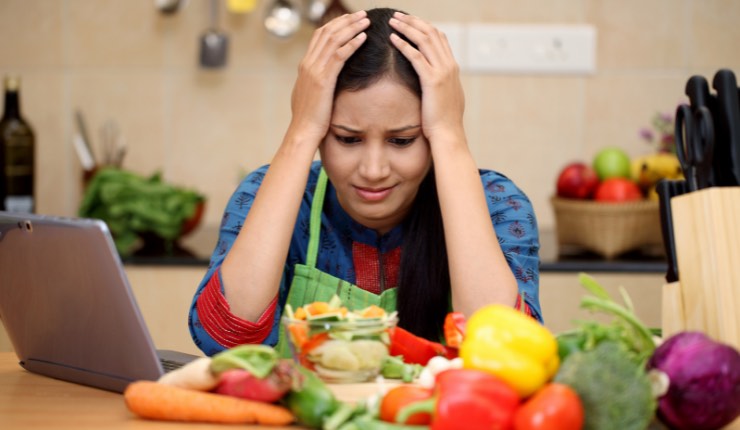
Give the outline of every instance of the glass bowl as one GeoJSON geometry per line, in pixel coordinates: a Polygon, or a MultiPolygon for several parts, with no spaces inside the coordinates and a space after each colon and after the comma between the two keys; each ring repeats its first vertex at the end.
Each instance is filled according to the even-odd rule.
{"type": "Polygon", "coordinates": [[[303,319],[296,319],[283,316],[282,323],[294,360],[305,367],[317,373],[322,380],[331,383],[351,383],[372,381],[380,373],[384,358],[388,356],[391,336],[398,320],[395,313],[376,318],[356,318],[352,313],[344,315],[332,314],[303,319]]]}

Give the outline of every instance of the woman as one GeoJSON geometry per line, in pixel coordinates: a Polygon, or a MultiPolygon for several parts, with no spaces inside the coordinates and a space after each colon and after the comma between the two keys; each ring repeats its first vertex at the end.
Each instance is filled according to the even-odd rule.
{"type": "MultiPolygon", "coordinates": [[[[500,303],[516,307],[540,320],[538,292],[538,244],[536,220],[529,200],[509,179],[494,171],[479,171],[469,150],[463,126],[464,95],[453,56],[444,34],[423,20],[389,9],[372,9],[338,17],[315,31],[300,67],[292,95],[292,119],[282,143],[269,166],[265,166],[247,176],[232,197],[224,213],[219,240],[208,271],[194,297],[189,322],[194,341],[208,355],[241,343],[277,344],[282,337],[279,320],[286,302],[294,307],[338,295],[349,308],[361,308],[373,304],[399,312],[399,325],[418,335],[438,341],[445,314],[453,309],[468,316],[485,304],[500,303]],[[318,149],[322,162],[313,160],[318,149]]],[[[286,354],[282,340],[277,347],[286,354]]]]}

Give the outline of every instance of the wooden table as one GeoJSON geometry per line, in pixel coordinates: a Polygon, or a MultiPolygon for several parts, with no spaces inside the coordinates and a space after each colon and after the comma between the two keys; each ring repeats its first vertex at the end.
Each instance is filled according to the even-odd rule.
{"type": "MultiPolygon", "coordinates": [[[[6,430],[61,429],[112,429],[125,429],[130,430],[184,428],[181,423],[149,421],[137,418],[126,409],[122,395],[115,393],[45,377],[28,372],[19,366],[17,358],[14,353],[0,352],[0,429],[6,430]]],[[[340,400],[351,402],[366,398],[376,392],[379,387],[374,382],[364,384],[329,385],[340,400]]],[[[186,429],[222,429],[234,426],[200,424],[188,424],[186,429]]],[[[279,429],[282,427],[248,426],[239,425],[240,429],[279,429]]]]}

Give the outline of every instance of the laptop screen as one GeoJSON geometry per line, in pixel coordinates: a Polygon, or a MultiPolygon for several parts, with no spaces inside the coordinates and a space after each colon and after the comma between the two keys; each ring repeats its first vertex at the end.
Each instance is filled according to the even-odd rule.
{"type": "Polygon", "coordinates": [[[152,341],[129,285],[106,224],[99,220],[77,219],[0,212],[0,317],[22,366],[30,371],[61,379],[121,392],[130,381],[141,379],[157,379],[163,372],[152,341]]]}

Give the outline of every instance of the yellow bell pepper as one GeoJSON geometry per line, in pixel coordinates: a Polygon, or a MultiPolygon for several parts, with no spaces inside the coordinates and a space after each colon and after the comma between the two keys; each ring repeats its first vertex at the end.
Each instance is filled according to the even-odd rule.
{"type": "Polygon", "coordinates": [[[465,337],[460,347],[460,355],[463,360],[463,367],[485,371],[502,379],[518,392],[523,399],[535,392],[554,376],[560,364],[557,349],[557,341],[550,331],[534,319],[510,307],[502,305],[490,305],[476,311],[467,322],[465,337]]]}

